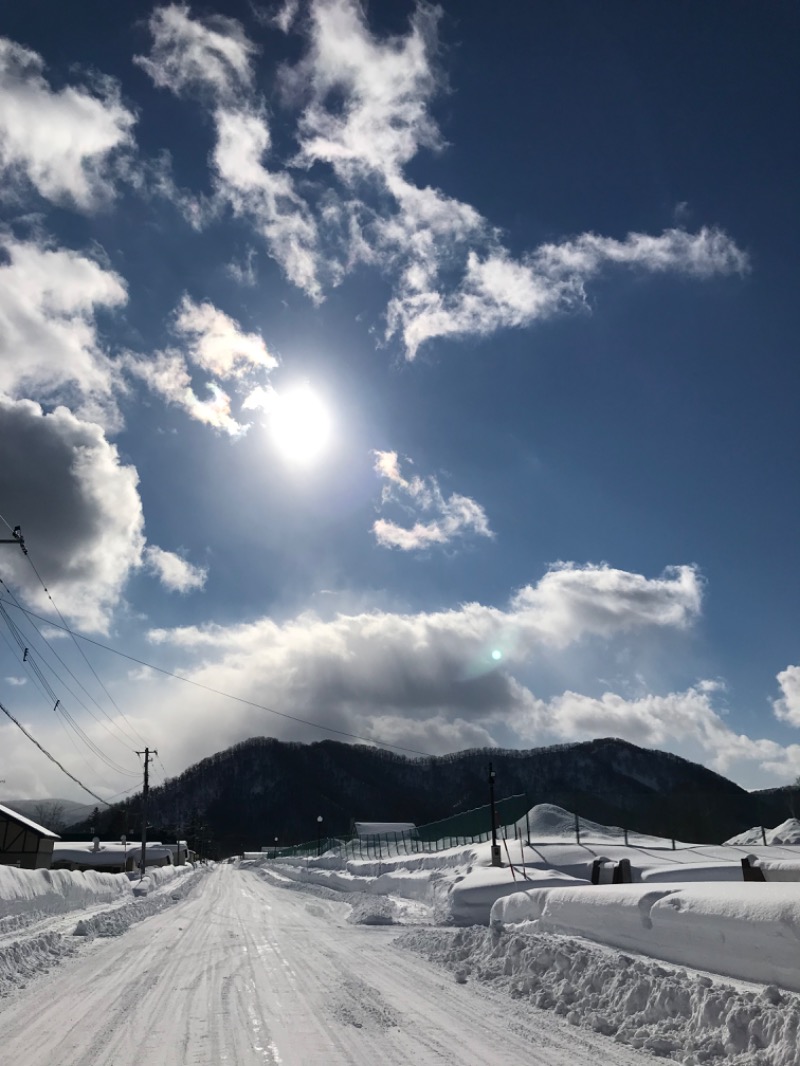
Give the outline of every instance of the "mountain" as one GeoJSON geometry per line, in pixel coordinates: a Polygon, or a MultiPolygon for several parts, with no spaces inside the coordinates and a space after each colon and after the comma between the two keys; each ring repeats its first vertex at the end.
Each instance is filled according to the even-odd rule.
{"type": "Polygon", "coordinates": [[[94,808],[92,804],[86,804],[61,798],[32,799],[2,799],[0,803],[25,817],[58,833],[63,829],[76,823],[81,823],[90,816],[94,808]]]}
{"type": "MultiPolygon", "coordinates": [[[[313,744],[289,743],[263,737],[247,740],[199,762],[152,792],[148,817],[151,837],[181,835],[214,856],[271,846],[276,835],[282,845],[315,839],[321,814],[323,835],[347,834],[353,820],[429,822],[488,803],[488,763],[496,770],[496,798],[526,792],[530,804],[553,803],[591,819],[644,833],[702,843],[718,843],[758,822],[760,809],[748,792],[718,774],[672,754],[642,748],[615,738],[526,750],[477,749],[431,758],[413,759],[379,749],[327,740],[313,744]]],[[[140,820],[138,796],[100,814],[99,835],[137,834],[140,820]]],[[[74,831],[88,831],[88,822],[74,831]]]]}
{"type": "Polygon", "coordinates": [[[800,817],[800,785],[795,784],[781,787],[756,791],[752,793],[753,798],[757,805],[758,818],[753,824],[774,827],[789,817],[794,818],[800,817]]]}

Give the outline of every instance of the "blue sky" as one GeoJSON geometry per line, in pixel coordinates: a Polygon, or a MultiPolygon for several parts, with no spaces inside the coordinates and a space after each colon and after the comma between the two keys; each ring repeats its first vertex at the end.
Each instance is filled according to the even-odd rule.
{"type": "MultiPolygon", "coordinates": [[[[612,735],[694,758],[751,787],[785,783],[800,773],[800,650],[797,638],[797,370],[792,300],[797,272],[797,9],[791,5],[506,4],[358,4],[351,0],[185,5],[21,5],[0,15],[0,280],[0,514],[22,528],[30,556],[1,545],[2,597],[58,621],[31,561],[69,625],[100,643],[238,698],[238,702],[163,676],[90,644],[78,646],[6,602],[0,657],[0,700],[79,778],[104,797],[131,786],[144,742],[159,748],[165,774],[253,734],[307,740],[344,734],[433,754],[486,744],[521,747],[612,735]]],[[[1,725],[7,795],[71,793],[74,789],[10,722],[1,725]]]]}

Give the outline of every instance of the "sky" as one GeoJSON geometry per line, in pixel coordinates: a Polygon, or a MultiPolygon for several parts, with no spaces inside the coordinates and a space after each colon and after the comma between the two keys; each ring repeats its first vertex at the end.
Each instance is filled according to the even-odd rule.
{"type": "MultiPolygon", "coordinates": [[[[695,759],[749,788],[787,784],[800,774],[800,685],[796,350],[798,11],[794,4],[503,3],[309,0],[190,5],[39,1],[0,12],[0,537],[0,703],[74,777],[104,799],[137,787],[145,745],[158,750],[154,781],[253,735],[293,740],[354,739],[430,755],[483,746],[524,748],[612,735],[695,759]]],[[[1,716],[0,775],[5,796],[86,796],[8,717],[1,716]]]]}

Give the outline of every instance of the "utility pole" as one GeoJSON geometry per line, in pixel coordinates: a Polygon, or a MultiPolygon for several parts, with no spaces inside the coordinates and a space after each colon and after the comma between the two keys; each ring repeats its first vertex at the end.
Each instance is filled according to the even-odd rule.
{"type": "Polygon", "coordinates": [[[0,539],[0,544],[15,544],[20,547],[24,555],[28,554],[23,535],[22,536],[21,527],[18,525],[13,528],[12,538],[0,539]]]}
{"type": "Polygon", "coordinates": [[[136,754],[144,757],[144,777],[142,797],[142,833],[141,848],[140,871],[140,880],[145,877],[146,860],[147,820],[147,805],[149,789],[149,762],[151,757],[158,754],[157,750],[151,750],[146,747],[144,751],[137,751],[136,754]]]}

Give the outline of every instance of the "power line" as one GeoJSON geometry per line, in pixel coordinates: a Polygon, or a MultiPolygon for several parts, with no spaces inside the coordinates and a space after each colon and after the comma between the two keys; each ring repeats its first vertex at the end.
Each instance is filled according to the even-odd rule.
{"type": "MultiPolygon", "coordinates": [[[[226,692],[147,662],[87,636],[73,633],[74,637],[117,655],[127,660],[211,693],[234,701],[307,726],[368,744],[430,758],[430,753],[403,746],[380,741],[320,724],[226,692]]],[[[31,617],[71,632],[66,625],[60,626],[17,604],[12,604],[31,617]]],[[[10,603],[0,595],[0,603],[10,603]]]]}
{"type": "MultiPolygon", "coordinates": [[[[45,636],[34,625],[33,630],[44,643],[44,647],[53,655],[69,674],[76,683],[104,716],[119,730],[120,736],[113,733],[107,724],[97,717],[94,713],[69,687],[55,668],[48,664],[48,668],[86,712],[119,744],[123,745],[128,752],[132,751],[129,745],[130,741],[103,709],[98,702],[57,651],[49,642],[45,636]],[[124,739],[120,739],[121,735],[124,739]]],[[[12,597],[16,606],[22,609],[18,599],[8,587],[1,577],[0,586],[6,589],[12,597]]],[[[51,621],[46,624],[56,626],[51,621]]],[[[41,657],[45,662],[45,656],[41,657]]]]}
{"type": "MultiPolygon", "coordinates": [[[[97,758],[113,771],[128,776],[139,776],[131,771],[121,766],[102,750],[85,732],[66,708],[43,673],[36,660],[34,652],[14,621],[9,615],[4,605],[0,603],[0,615],[23,653],[22,660],[38,679],[57,716],[61,716],[97,758]]],[[[49,663],[43,658],[43,663],[77,703],[100,725],[107,729],[104,722],[97,718],[49,663]]],[[[58,660],[62,663],[74,679],[78,680],[58,654],[45,640],[45,646],[49,652],[53,652],[58,660]]],[[[33,630],[40,639],[44,639],[34,625],[33,630]]],[[[118,738],[109,731],[114,740],[118,738]]],[[[0,585],[4,584],[0,578],[0,585]]]]}
{"type": "Polygon", "coordinates": [[[36,747],[68,777],[86,792],[105,806],[112,806],[108,802],[100,797],[85,785],[74,775],[69,771],[35,739],[32,735],[14,716],[0,701],[0,709],[23,733],[36,747]]]}
{"type": "MultiPolygon", "coordinates": [[[[1,513],[0,520],[12,531],[12,535],[20,545],[24,555],[34,572],[41,586],[59,617],[64,628],[68,632],[91,672],[109,700],[120,716],[130,728],[135,737],[129,734],[127,740],[133,740],[136,744],[136,737],[141,743],[146,743],[118,705],[99,676],[77,640],[75,635],[67,625],[64,617],[34,563],[24,539],[19,526],[13,528],[1,513]]],[[[121,727],[111,718],[94,698],[90,696],[103,715],[122,733],[121,727]]],[[[88,690],[84,689],[89,696],[88,690]]]]}

